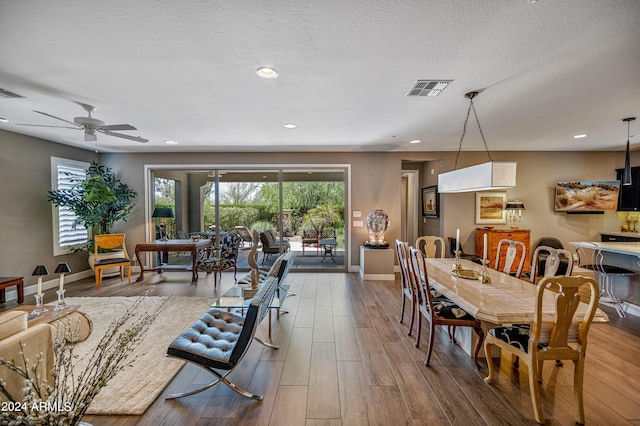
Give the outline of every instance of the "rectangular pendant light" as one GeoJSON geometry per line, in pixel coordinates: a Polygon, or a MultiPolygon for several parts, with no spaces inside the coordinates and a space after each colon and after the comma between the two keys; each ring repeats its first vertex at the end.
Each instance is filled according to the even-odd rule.
{"type": "Polygon", "coordinates": [[[516,186],[516,176],[517,162],[499,162],[493,161],[443,173],[438,176],[438,193],[448,193],[471,192],[511,188],[516,186]]]}

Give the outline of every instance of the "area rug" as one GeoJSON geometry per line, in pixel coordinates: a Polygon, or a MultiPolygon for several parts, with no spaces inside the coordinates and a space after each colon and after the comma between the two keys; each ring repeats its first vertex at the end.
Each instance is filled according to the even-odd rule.
{"type": "MultiPolygon", "coordinates": [[[[79,310],[89,316],[93,323],[93,330],[88,339],[76,345],[76,353],[82,355],[93,351],[113,320],[118,318],[139,299],[143,299],[137,309],[142,313],[151,310],[161,310],[134,353],[135,361],[117,374],[96,397],[88,409],[88,414],[105,415],[103,414],[138,415],[143,414],[183,366],[185,362],[181,360],[167,357],[166,352],[169,344],[204,313],[216,298],[188,297],[165,297],[143,296],[141,297],[71,297],[66,299],[67,304],[80,305],[79,310]]],[[[74,369],[82,367],[82,358],[74,369]]]]}

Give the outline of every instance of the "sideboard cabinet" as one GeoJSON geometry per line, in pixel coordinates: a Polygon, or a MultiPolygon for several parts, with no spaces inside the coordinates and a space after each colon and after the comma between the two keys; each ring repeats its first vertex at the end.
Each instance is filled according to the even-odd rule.
{"type": "MultiPolygon", "coordinates": [[[[524,229],[498,228],[476,228],[475,235],[475,254],[480,257],[483,257],[484,245],[484,234],[487,234],[487,257],[490,261],[489,266],[494,269],[499,240],[506,239],[523,242],[526,249],[525,259],[522,272],[530,272],[531,263],[530,258],[530,230],[524,229]]],[[[515,260],[514,265],[519,264],[521,256],[518,251],[518,255],[515,260]]],[[[503,249],[501,260],[501,264],[503,264],[506,251],[503,249]]]]}

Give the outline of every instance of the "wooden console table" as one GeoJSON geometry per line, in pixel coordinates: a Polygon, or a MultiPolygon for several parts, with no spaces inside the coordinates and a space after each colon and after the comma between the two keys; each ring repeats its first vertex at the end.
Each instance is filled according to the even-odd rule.
{"type": "Polygon", "coordinates": [[[185,271],[183,270],[192,271],[192,283],[197,282],[198,278],[196,263],[198,257],[198,253],[202,250],[212,248],[212,243],[211,239],[194,240],[188,239],[178,239],[174,240],[157,240],[150,242],[137,244],[135,248],[135,255],[140,266],[140,274],[136,281],[139,282],[144,280],[144,271],[156,271],[160,274],[163,270],[167,271],[178,270],[185,271]],[[162,264],[152,268],[145,269],[141,256],[141,252],[191,252],[192,265],[170,265],[162,264]]]}
{"type": "Polygon", "coordinates": [[[5,292],[6,288],[12,286],[16,286],[18,295],[18,304],[22,304],[24,301],[24,286],[23,277],[0,277],[0,303],[4,304],[6,301],[6,296],[5,292]]]}
{"type": "MultiPolygon", "coordinates": [[[[476,228],[475,235],[475,254],[482,258],[484,247],[484,234],[487,234],[487,258],[490,260],[489,267],[494,269],[497,253],[498,244],[501,239],[507,239],[522,242],[526,248],[525,259],[522,272],[530,272],[531,266],[530,255],[530,230],[518,228],[517,229],[503,228],[476,228]]],[[[518,254],[514,262],[515,265],[519,264],[521,255],[518,254]]],[[[503,251],[501,259],[501,264],[503,264],[506,251],[503,251]]]]}

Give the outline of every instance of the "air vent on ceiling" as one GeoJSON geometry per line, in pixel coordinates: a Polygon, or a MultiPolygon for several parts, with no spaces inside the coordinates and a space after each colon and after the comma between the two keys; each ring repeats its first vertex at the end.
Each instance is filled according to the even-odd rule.
{"type": "Polygon", "coordinates": [[[17,94],[4,89],[0,88],[0,98],[23,98],[23,96],[17,94]]]}
{"type": "Polygon", "coordinates": [[[430,96],[432,97],[437,96],[454,80],[417,80],[413,87],[410,90],[406,96],[430,96]]]}

